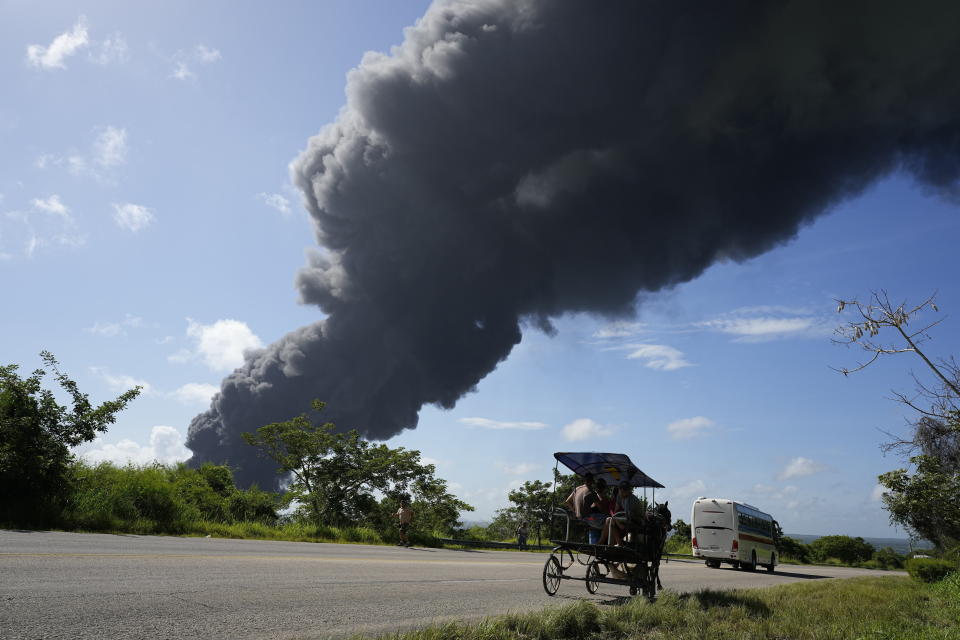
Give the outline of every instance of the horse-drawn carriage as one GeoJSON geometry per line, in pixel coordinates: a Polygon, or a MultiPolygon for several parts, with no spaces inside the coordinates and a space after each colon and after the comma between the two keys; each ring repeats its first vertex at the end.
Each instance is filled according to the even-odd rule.
{"type": "Polygon", "coordinates": [[[658,505],[655,500],[655,489],[664,487],[638,469],[626,455],[617,453],[559,452],[554,454],[558,464],[562,464],[585,480],[600,481],[611,487],[623,486],[623,494],[631,493],[633,488],[644,488],[643,499],[632,503],[641,507],[640,515],[616,512],[609,516],[624,534],[619,545],[612,545],[609,538],[602,544],[589,542],[588,530],[604,518],[578,518],[567,509],[554,505],[550,539],[555,546],[543,569],[543,585],[547,594],[552,596],[557,592],[562,580],[584,581],[589,594],[596,593],[601,583],[628,586],[631,595],[642,594],[653,600],[660,585],[659,564],[671,517],[666,502],[658,505]],[[583,577],[569,575],[575,564],[587,567],[583,577]],[[647,489],[652,489],[653,495],[647,501],[647,489]]]}

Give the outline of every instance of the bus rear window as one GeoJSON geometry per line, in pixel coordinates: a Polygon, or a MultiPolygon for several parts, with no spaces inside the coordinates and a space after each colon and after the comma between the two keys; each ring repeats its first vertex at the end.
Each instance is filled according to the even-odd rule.
{"type": "Polygon", "coordinates": [[[694,527],[709,527],[732,528],[733,524],[731,516],[731,505],[719,504],[712,502],[704,502],[695,504],[694,509],[694,527]]]}

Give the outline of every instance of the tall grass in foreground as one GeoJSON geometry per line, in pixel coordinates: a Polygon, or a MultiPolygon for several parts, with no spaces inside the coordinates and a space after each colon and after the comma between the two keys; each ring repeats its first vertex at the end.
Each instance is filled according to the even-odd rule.
{"type": "Polygon", "coordinates": [[[814,581],[755,590],[709,591],[679,595],[665,591],[654,604],[639,598],[625,599],[621,605],[601,608],[584,601],[535,613],[513,615],[487,620],[475,625],[449,624],[389,636],[395,640],[538,640],[703,639],[758,639],[781,640],[868,639],[944,640],[960,638],[960,603],[932,587],[899,577],[814,581]]]}

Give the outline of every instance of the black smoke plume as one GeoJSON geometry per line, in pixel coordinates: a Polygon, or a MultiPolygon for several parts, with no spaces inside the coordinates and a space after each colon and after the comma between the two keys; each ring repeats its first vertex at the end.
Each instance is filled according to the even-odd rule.
{"type": "Polygon", "coordinates": [[[193,420],[188,434],[194,462],[226,461],[241,468],[239,482],[274,483],[274,468],[242,442],[239,433],[304,412],[313,397],[329,402],[327,418],[379,440],[415,426],[424,403],[450,408],[512,352],[525,325],[551,332],[551,318],[573,311],[621,317],[633,313],[638,295],[691,280],[719,259],[745,260],[791,240],[805,223],[894,170],[907,171],[922,183],[956,198],[960,189],[960,3],[811,0],[759,2],[488,0],[435,3],[390,55],[368,54],[347,79],[347,103],[337,120],[312,138],[290,169],[316,225],[320,248],[296,278],[303,302],[319,305],[326,317],[253,354],[225,380],[210,409],[193,420]]]}

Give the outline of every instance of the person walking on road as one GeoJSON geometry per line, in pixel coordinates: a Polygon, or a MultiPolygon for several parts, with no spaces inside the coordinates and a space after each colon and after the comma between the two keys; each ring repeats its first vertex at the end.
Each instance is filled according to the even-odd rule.
{"type": "Polygon", "coordinates": [[[528,521],[524,521],[516,528],[516,533],[518,544],[518,550],[525,550],[527,547],[527,540],[529,531],[528,528],[528,521]]]}
{"type": "Polygon", "coordinates": [[[395,514],[398,520],[398,525],[400,541],[397,546],[411,547],[409,539],[408,533],[414,514],[408,500],[404,498],[400,502],[400,507],[395,514]]]}

